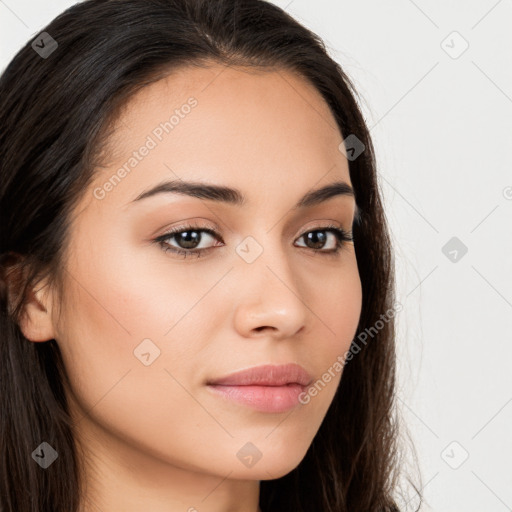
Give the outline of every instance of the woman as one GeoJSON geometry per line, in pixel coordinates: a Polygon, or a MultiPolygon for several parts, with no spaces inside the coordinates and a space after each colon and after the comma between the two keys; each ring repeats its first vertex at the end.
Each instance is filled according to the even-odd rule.
{"type": "Polygon", "coordinates": [[[378,187],[372,144],[348,77],[326,52],[321,40],[276,6],[259,0],[87,0],[64,11],[14,57],[0,79],[1,321],[1,511],[258,511],[396,511],[399,455],[398,430],[393,408],[395,387],[394,300],[392,252],[378,187]]]}

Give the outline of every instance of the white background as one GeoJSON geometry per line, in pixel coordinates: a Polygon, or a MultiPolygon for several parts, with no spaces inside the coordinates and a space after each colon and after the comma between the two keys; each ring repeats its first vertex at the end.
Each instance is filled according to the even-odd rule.
{"type": "MultiPolygon", "coordinates": [[[[278,0],[274,2],[322,37],[330,52],[355,82],[376,148],[379,177],[396,252],[398,299],[405,309],[397,315],[400,381],[397,400],[417,451],[426,501],[422,509],[443,512],[500,512],[512,509],[512,256],[512,170],[510,152],[512,144],[512,3],[506,0],[440,1],[408,0],[347,2],[331,0],[278,0]],[[469,251],[454,262],[441,251],[450,238],[457,237],[469,251]]],[[[34,39],[47,23],[75,1],[0,0],[1,69],[26,41],[34,39]]]]}

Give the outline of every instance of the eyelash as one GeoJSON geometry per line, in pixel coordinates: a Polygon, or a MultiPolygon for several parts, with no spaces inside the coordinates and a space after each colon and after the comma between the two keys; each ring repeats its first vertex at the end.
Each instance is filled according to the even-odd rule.
{"type": "MultiPolygon", "coordinates": [[[[165,253],[169,252],[186,257],[190,255],[197,255],[197,259],[216,247],[211,247],[204,249],[182,249],[170,246],[166,241],[176,235],[188,231],[204,232],[209,234],[218,239],[219,237],[215,230],[191,224],[175,228],[153,240],[153,242],[158,243],[165,253]]],[[[315,253],[321,253],[325,256],[336,257],[339,253],[346,242],[353,242],[352,232],[348,232],[334,225],[330,225],[306,231],[299,238],[303,237],[309,233],[319,231],[328,231],[332,233],[336,236],[336,248],[331,250],[309,249],[315,253]]],[[[300,247],[306,249],[308,247],[300,247]]]]}

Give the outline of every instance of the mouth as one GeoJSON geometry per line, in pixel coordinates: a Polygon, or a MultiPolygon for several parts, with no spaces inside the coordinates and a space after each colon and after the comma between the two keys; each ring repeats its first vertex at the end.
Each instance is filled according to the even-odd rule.
{"type": "Polygon", "coordinates": [[[272,413],[282,413],[300,404],[299,397],[307,388],[312,379],[305,369],[299,365],[293,363],[285,365],[265,365],[236,372],[221,378],[207,382],[207,387],[216,395],[229,401],[244,405],[261,412],[272,413]]]}

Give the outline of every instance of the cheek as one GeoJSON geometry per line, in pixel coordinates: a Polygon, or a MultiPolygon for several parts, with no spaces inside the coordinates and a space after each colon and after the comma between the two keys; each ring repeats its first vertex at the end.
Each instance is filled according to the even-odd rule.
{"type": "Polygon", "coordinates": [[[352,340],[355,336],[360,317],[362,306],[362,290],[360,278],[357,269],[347,272],[342,278],[337,290],[333,290],[332,295],[333,299],[327,307],[328,316],[331,320],[338,342],[338,348],[344,351],[348,349],[352,340]]]}
{"type": "Polygon", "coordinates": [[[314,312],[318,319],[324,342],[321,346],[324,348],[324,354],[335,358],[349,348],[350,344],[356,333],[362,307],[362,288],[355,255],[350,253],[348,258],[340,264],[340,269],[335,272],[329,269],[325,275],[317,277],[317,291],[310,296],[314,298],[315,307],[314,312]]]}
{"type": "Polygon", "coordinates": [[[329,275],[322,276],[316,275],[317,291],[311,294],[311,309],[315,315],[314,326],[315,333],[310,333],[308,348],[308,359],[317,370],[315,377],[319,381],[311,398],[311,405],[321,411],[325,412],[335,394],[343,373],[343,362],[352,342],[356,335],[362,307],[362,288],[355,255],[345,261],[338,272],[330,271],[329,275]]]}
{"type": "Polygon", "coordinates": [[[180,266],[179,262],[170,262],[156,244],[143,247],[139,240],[136,246],[127,238],[116,238],[115,232],[97,233],[97,249],[93,248],[86,257],[75,262],[74,271],[80,281],[86,282],[90,297],[81,294],[78,300],[94,311],[89,323],[104,332],[115,333],[125,339],[129,337],[132,343],[147,338],[162,339],[177,323],[181,321],[207,291],[211,284],[207,277],[198,280],[197,271],[187,270],[193,267],[185,265],[180,266]]]}
{"type": "MultiPolygon", "coordinates": [[[[92,420],[94,431],[92,442],[101,439],[105,431],[130,440],[131,444],[144,452],[179,462],[182,467],[191,461],[200,460],[210,444],[204,431],[215,431],[219,426],[201,407],[188,391],[197,376],[197,361],[192,361],[202,349],[196,340],[208,338],[190,334],[193,330],[195,309],[191,309],[198,299],[208,291],[208,283],[204,283],[204,290],[192,289],[179,281],[174,283],[176,290],[189,290],[184,294],[170,294],[168,286],[172,279],[157,281],[140,263],[110,252],[110,259],[97,260],[90,257],[82,266],[76,265],[69,271],[75,278],[68,281],[70,304],[63,309],[64,320],[58,341],[71,384],[73,410],[77,412],[76,421],[81,422],[86,411],[92,420]],[[158,348],[159,356],[147,366],[133,353],[144,339],[151,339],[158,348]]],[[[149,352],[151,360],[155,353],[151,344],[143,352],[149,352]]],[[[197,309],[203,316],[207,311],[200,304],[197,309]]]]}
{"type": "MultiPolygon", "coordinates": [[[[181,382],[193,382],[197,377],[193,372],[209,338],[208,332],[215,328],[219,321],[217,296],[219,291],[210,289],[219,279],[219,268],[201,274],[201,279],[193,265],[172,264],[153,247],[135,250],[124,240],[116,240],[114,232],[95,234],[96,244],[91,244],[86,248],[82,238],[79,242],[83,247],[73,253],[81,257],[71,258],[67,266],[72,277],[68,282],[70,305],[65,312],[66,327],[62,332],[62,352],[78,386],[88,390],[92,402],[98,399],[131,369],[151,369],[164,374],[163,381],[172,380],[165,368],[181,382]]],[[[163,389],[160,382],[149,381],[148,389],[163,389]]],[[[141,378],[146,380],[149,371],[141,378]]]]}

